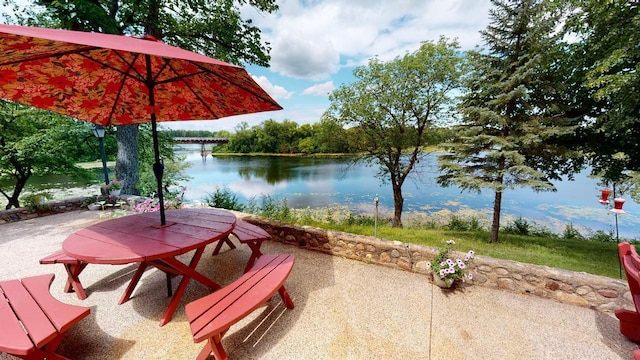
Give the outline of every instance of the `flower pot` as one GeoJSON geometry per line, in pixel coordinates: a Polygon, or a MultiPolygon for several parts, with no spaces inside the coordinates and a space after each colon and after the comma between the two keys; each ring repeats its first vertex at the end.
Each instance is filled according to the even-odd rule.
{"type": "Polygon", "coordinates": [[[454,279],[442,279],[438,276],[435,274],[433,275],[434,281],[434,283],[439,287],[445,289],[451,288],[452,287],[454,283],[454,279]]]}
{"type": "Polygon", "coordinates": [[[121,191],[122,190],[118,189],[116,190],[110,190],[109,194],[112,196],[119,196],[121,191]]]}
{"type": "Polygon", "coordinates": [[[103,207],[99,204],[90,204],[87,206],[89,210],[96,211],[94,210],[99,210],[103,207]]]}

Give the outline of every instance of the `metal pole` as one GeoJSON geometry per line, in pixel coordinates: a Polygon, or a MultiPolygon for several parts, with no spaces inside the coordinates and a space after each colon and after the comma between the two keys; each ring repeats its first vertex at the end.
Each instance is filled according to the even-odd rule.
{"type": "MultiPolygon", "coordinates": [[[[619,213],[615,212],[615,217],[616,237],[616,241],[618,245],[619,243],[619,239],[618,218],[618,214],[619,213]]],[[[622,268],[620,256],[618,254],[619,270],[619,276],[621,280],[622,278],[622,268]]],[[[616,197],[616,185],[617,184],[613,183],[613,198],[615,199],[616,197]]],[[[618,247],[616,247],[616,254],[618,251],[618,247]]],[[[614,207],[615,205],[615,201],[614,199],[614,207]]]]}
{"type": "Polygon", "coordinates": [[[378,196],[376,193],[376,196],[374,200],[375,202],[375,211],[374,230],[374,237],[377,237],[377,232],[378,214],[378,207],[379,199],[378,201],[378,196]]]}
{"type": "Polygon", "coordinates": [[[100,144],[102,162],[103,166],[103,170],[106,184],[109,184],[110,181],[109,181],[107,165],[106,160],[106,155],[103,138],[99,138],[99,146],[100,144]]]}

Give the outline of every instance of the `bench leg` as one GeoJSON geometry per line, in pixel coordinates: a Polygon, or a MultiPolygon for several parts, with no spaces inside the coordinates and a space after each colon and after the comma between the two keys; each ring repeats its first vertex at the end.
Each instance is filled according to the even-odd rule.
{"type": "Polygon", "coordinates": [[[220,251],[222,247],[225,243],[231,248],[229,249],[234,249],[236,248],[232,241],[227,237],[226,237],[223,239],[218,241],[217,245],[212,254],[213,255],[217,255],[220,251]]]}
{"type": "Polygon", "coordinates": [[[86,293],[80,281],[79,276],[84,269],[88,264],[82,262],[78,264],[73,264],[65,263],[63,264],[68,275],[64,290],[67,294],[73,290],[81,301],[87,298],[86,293]]]}
{"type": "Polygon", "coordinates": [[[197,360],[204,360],[208,359],[209,355],[213,353],[215,360],[227,360],[228,358],[226,353],[223,347],[222,348],[221,340],[224,333],[215,336],[207,340],[207,344],[205,346],[198,355],[197,360]]]}
{"type": "Polygon", "coordinates": [[[284,286],[281,286],[278,291],[284,303],[287,308],[292,309],[294,308],[294,304],[292,300],[289,295],[284,286]]]}
{"type": "Polygon", "coordinates": [[[252,252],[249,260],[244,270],[244,273],[247,273],[253,266],[259,257],[263,255],[261,252],[260,248],[262,243],[262,241],[249,241],[245,243],[250,247],[250,248],[252,252]]]}

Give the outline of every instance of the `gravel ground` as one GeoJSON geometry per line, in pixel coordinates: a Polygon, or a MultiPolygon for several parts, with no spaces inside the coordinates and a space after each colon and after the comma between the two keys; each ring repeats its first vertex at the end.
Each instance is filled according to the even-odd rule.
{"type": "MultiPolygon", "coordinates": [[[[617,320],[613,315],[540,298],[473,286],[446,292],[434,287],[425,276],[299,249],[269,241],[262,246],[265,253],[294,253],[296,264],[285,285],[296,306],[293,310],[286,309],[277,295],[265,305],[231,328],[222,342],[231,359],[597,359],[632,359],[631,352],[639,346],[620,335],[617,320]]],[[[105,218],[98,217],[101,212],[77,211],[9,224],[0,225],[0,280],[50,273],[57,274],[50,292],[63,302],[91,307],[91,314],[70,330],[59,348],[59,353],[73,359],[194,359],[204,344],[193,342],[184,311],[185,304],[207,294],[209,289],[192,281],[172,321],[162,328],[158,321],[168,303],[164,274],[154,269],[145,273],[130,301],[122,305],[117,304],[136,265],[89,265],[80,277],[89,296],[85,301],[62,291],[66,276],[62,265],[39,265],[39,259],[59,249],[66,235],[105,218]]],[[[207,249],[197,269],[224,286],[239,277],[250,253],[245,246],[214,256],[207,249]]],[[[0,354],[0,359],[14,359],[6,354],[0,354]]],[[[179,281],[173,278],[174,290],[179,281]]]]}

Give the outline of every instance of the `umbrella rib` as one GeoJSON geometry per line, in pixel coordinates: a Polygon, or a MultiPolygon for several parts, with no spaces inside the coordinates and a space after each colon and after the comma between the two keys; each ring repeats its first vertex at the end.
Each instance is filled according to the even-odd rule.
{"type": "MultiPolygon", "coordinates": [[[[236,83],[231,80],[220,74],[209,71],[198,63],[192,62],[195,65],[203,69],[214,76],[222,79],[228,83],[233,85],[243,90],[264,101],[276,105],[282,109],[279,104],[277,104],[274,100],[270,98],[266,98],[252,90],[249,89],[241,85],[236,83]]],[[[246,70],[242,68],[237,68],[239,69],[246,72],[246,70]]],[[[248,74],[247,72],[247,76],[249,76],[248,74]]]]}
{"type": "MultiPolygon", "coordinates": [[[[185,79],[191,77],[204,73],[212,73],[201,67],[197,66],[202,71],[184,75],[180,75],[177,77],[170,80],[173,81],[180,81],[185,82],[185,84],[189,90],[200,102],[213,116],[214,118],[219,119],[220,117],[209,105],[208,103],[204,101],[200,95],[196,92],[193,87],[186,83],[185,79]]],[[[169,62],[170,61],[165,61],[168,66],[174,73],[179,74],[169,62]]],[[[165,81],[169,83],[169,80],[165,81]]]]}
{"type": "Polygon", "coordinates": [[[26,58],[19,59],[11,61],[0,62],[0,66],[12,65],[14,64],[23,63],[26,61],[33,61],[55,57],[57,57],[74,54],[78,54],[82,52],[87,51],[100,49],[96,47],[87,46],[85,47],[76,48],[72,50],[57,52],[53,52],[43,53],[36,55],[30,56],[26,58]]]}

